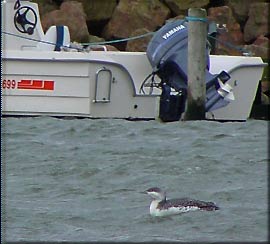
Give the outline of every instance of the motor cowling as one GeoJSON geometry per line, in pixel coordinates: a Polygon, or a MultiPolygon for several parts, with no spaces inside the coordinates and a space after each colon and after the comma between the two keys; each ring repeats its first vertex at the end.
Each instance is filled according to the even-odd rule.
{"type": "MultiPolygon", "coordinates": [[[[185,103],[187,95],[187,87],[188,73],[187,69],[188,61],[188,23],[184,20],[176,20],[165,25],[157,31],[151,40],[147,48],[147,56],[155,74],[158,75],[161,80],[160,87],[162,90],[160,102],[160,118],[165,121],[174,121],[180,119],[181,115],[185,110],[185,103]]],[[[223,85],[231,78],[224,70],[218,74],[213,74],[209,72],[210,64],[210,46],[207,44],[205,48],[206,65],[205,70],[206,94],[206,103],[205,110],[210,111],[225,106],[229,103],[229,99],[225,99],[227,94],[219,90],[225,89],[223,85]]],[[[230,90],[227,85],[226,91],[230,90]]]]}

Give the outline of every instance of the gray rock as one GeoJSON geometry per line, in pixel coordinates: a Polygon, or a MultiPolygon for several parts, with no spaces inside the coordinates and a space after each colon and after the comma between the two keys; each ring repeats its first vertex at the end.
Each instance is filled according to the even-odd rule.
{"type": "Polygon", "coordinates": [[[126,0],[120,0],[120,1],[115,10],[112,17],[107,25],[104,30],[102,36],[107,39],[118,38],[125,38],[130,37],[133,32],[138,29],[142,28],[146,28],[151,31],[155,30],[159,27],[163,25],[165,21],[168,17],[171,11],[163,4],[157,0],[149,0],[145,1],[135,0],[130,1],[126,0]]]}
{"type": "Polygon", "coordinates": [[[270,34],[269,25],[269,13],[270,3],[269,3],[263,2],[265,3],[252,3],[250,6],[248,18],[247,22],[244,28],[244,40],[247,42],[251,42],[255,40],[258,36],[262,35],[266,36],[270,34]]]}

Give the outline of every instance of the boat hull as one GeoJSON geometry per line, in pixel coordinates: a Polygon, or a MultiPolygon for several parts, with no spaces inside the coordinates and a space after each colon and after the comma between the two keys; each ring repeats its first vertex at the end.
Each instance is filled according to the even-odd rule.
{"type": "MultiPolygon", "coordinates": [[[[35,115],[68,116],[99,118],[121,118],[144,119],[152,119],[158,117],[158,106],[159,96],[155,95],[143,95],[137,93],[132,74],[134,72],[121,64],[116,62],[110,57],[99,52],[95,53],[65,53],[45,52],[40,58],[40,53],[34,52],[28,52],[27,57],[23,55],[18,55],[14,52],[7,52],[3,59],[2,96],[2,115],[35,115]],[[7,85],[8,81],[14,84],[7,85]],[[48,86],[51,82],[54,85],[48,86]]],[[[142,66],[146,68],[141,59],[143,59],[147,65],[147,59],[143,57],[146,56],[129,54],[128,58],[132,59],[137,55],[138,67],[142,66]]],[[[143,75],[136,77],[141,83],[144,79],[143,75]]]]}
{"type": "MultiPolygon", "coordinates": [[[[80,52],[41,52],[33,51],[8,51],[3,53],[2,98],[2,114],[16,116],[46,115],[51,116],[64,116],[100,118],[155,119],[159,117],[159,100],[160,90],[156,89],[152,94],[140,94],[139,90],[143,80],[153,71],[144,52],[107,52],[93,51],[88,53],[80,52]]],[[[210,56],[210,72],[215,73],[225,70],[230,74],[231,78],[228,82],[233,89],[235,100],[225,107],[206,113],[206,118],[210,120],[230,120],[245,121],[249,116],[256,93],[259,81],[262,75],[264,64],[260,58],[252,57],[210,56]]]]}

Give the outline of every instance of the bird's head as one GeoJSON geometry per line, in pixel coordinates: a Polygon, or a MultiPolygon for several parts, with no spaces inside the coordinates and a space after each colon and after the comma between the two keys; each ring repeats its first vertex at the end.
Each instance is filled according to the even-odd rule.
{"type": "Polygon", "coordinates": [[[165,192],[160,189],[161,188],[155,187],[153,187],[148,189],[144,192],[147,194],[151,196],[151,198],[155,199],[156,200],[166,200],[166,196],[165,192]]]}

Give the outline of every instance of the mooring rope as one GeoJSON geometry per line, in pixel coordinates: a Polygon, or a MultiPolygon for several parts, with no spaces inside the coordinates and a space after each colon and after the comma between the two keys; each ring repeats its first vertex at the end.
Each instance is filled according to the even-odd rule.
{"type": "Polygon", "coordinates": [[[140,39],[148,36],[153,35],[156,33],[154,32],[149,32],[139,35],[131,37],[120,39],[113,40],[109,41],[93,42],[89,43],[80,43],[83,45],[101,45],[117,43],[124,42],[132,40],[140,39]]]}

